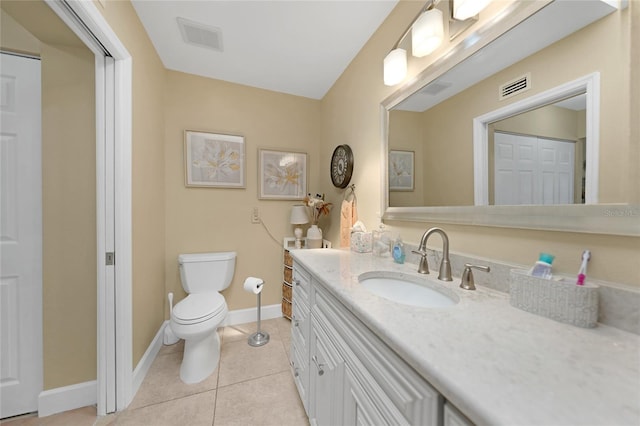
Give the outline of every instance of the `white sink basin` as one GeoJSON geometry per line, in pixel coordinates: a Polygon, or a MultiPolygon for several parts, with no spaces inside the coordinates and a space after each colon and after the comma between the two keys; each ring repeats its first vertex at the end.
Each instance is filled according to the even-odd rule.
{"type": "Polygon", "coordinates": [[[440,285],[432,282],[427,278],[416,277],[406,274],[384,271],[370,272],[361,274],[358,278],[361,285],[374,294],[391,301],[402,304],[421,307],[438,308],[453,306],[459,302],[458,296],[454,293],[445,288],[439,289],[434,288],[440,285]]]}

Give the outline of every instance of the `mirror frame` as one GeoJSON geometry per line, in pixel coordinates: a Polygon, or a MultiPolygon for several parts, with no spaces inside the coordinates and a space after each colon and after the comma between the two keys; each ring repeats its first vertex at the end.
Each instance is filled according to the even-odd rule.
{"type": "Polygon", "coordinates": [[[381,103],[381,209],[382,221],[433,222],[466,225],[571,232],[605,234],[631,236],[640,236],[640,205],[623,203],[615,204],[568,205],[540,206],[490,206],[486,205],[443,207],[390,207],[388,187],[388,155],[389,111],[412,94],[485,46],[553,1],[547,0],[541,2],[515,2],[498,15],[482,24],[472,33],[444,54],[415,77],[404,84],[381,103]]]}

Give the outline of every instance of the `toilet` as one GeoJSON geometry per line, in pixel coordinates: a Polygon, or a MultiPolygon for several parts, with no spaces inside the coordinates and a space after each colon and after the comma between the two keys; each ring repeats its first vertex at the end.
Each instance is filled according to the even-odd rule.
{"type": "Polygon", "coordinates": [[[185,340],[183,358],[180,370],[180,379],[187,384],[197,383],[207,378],[217,367],[220,356],[220,340],[217,330],[224,320],[228,312],[226,301],[220,292],[229,286],[234,275],[236,256],[236,252],[218,252],[214,253],[181,254],[178,258],[180,274],[182,285],[188,295],[173,307],[170,320],[170,326],[177,337],[185,340]]]}

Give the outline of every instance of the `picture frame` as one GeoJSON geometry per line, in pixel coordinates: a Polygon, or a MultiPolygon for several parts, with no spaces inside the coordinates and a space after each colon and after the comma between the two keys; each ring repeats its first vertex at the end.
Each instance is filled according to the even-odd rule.
{"type": "Polygon", "coordinates": [[[414,151],[394,150],[389,150],[389,191],[414,191],[414,160],[415,155],[414,151]]]}
{"type": "Polygon", "coordinates": [[[258,199],[285,200],[302,200],[307,194],[307,154],[303,152],[287,151],[260,148],[258,151],[258,199]]]}
{"type": "Polygon", "coordinates": [[[245,142],[243,136],[186,130],[184,137],[185,183],[187,187],[239,188],[246,188],[245,177],[246,173],[245,166],[245,142]]]}

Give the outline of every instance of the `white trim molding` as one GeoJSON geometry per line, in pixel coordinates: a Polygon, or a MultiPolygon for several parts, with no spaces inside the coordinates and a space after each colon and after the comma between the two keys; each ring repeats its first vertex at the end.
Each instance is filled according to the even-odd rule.
{"type": "Polygon", "coordinates": [[[485,206],[489,204],[489,161],[488,154],[489,142],[488,127],[490,123],[494,122],[553,103],[566,98],[586,93],[586,163],[585,204],[598,204],[599,151],[600,118],[600,72],[590,74],[514,103],[474,118],[473,123],[474,179],[474,205],[479,206],[485,206]]]}
{"type": "Polygon", "coordinates": [[[99,268],[97,282],[98,305],[97,356],[97,410],[99,415],[124,409],[132,400],[132,180],[131,176],[132,152],[132,59],[130,54],[92,1],[46,0],[47,4],[90,49],[96,56],[96,66],[105,61],[105,72],[96,71],[96,84],[104,83],[103,92],[97,86],[96,129],[99,133],[97,143],[97,196],[103,198],[97,201],[99,213],[97,219],[98,244],[97,255],[99,268]],[[116,251],[116,267],[103,267],[106,252],[116,251]]]}
{"type": "Polygon", "coordinates": [[[95,405],[97,401],[97,381],[91,381],[44,391],[39,394],[38,399],[38,416],[43,417],[71,410],[88,406],[95,405]]]}
{"type": "MultiPolygon", "coordinates": [[[[257,321],[257,308],[248,308],[246,309],[242,309],[230,311],[221,326],[221,327],[248,323],[257,321]]],[[[273,305],[261,306],[261,320],[267,320],[282,317],[281,304],[277,304],[273,305]]]]}

